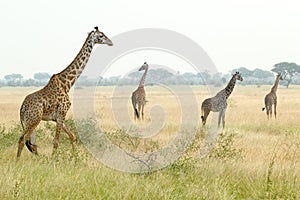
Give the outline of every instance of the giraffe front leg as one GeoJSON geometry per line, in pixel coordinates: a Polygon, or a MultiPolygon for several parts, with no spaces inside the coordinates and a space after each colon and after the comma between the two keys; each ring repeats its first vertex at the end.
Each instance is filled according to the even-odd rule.
{"type": "Polygon", "coordinates": [[[224,110],[222,115],[222,119],[223,129],[225,128],[225,116],[226,110],[224,110]]]}
{"type": "Polygon", "coordinates": [[[60,134],[63,124],[63,122],[57,122],[56,127],[56,131],[53,142],[53,154],[55,151],[58,147],[60,134]]]}
{"type": "Polygon", "coordinates": [[[222,116],[222,111],[219,112],[218,121],[218,127],[220,127],[221,120],[222,116]]]}
{"type": "Polygon", "coordinates": [[[144,120],[144,104],[142,104],[142,111],[141,109],[142,113],[142,120],[144,120]]]}
{"type": "Polygon", "coordinates": [[[142,105],[140,104],[138,104],[138,117],[136,118],[140,119],[140,116],[139,118],[141,111],[141,109],[142,105]]]}
{"type": "Polygon", "coordinates": [[[276,120],[277,110],[277,104],[275,102],[274,107],[274,114],[276,120]]]}
{"type": "Polygon", "coordinates": [[[218,123],[218,127],[220,127],[221,123],[222,120],[223,129],[225,125],[225,113],[226,109],[224,109],[219,112],[218,123]]]}
{"type": "Polygon", "coordinates": [[[74,152],[76,148],[75,146],[76,138],[76,137],[74,133],[64,124],[66,123],[63,123],[63,127],[62,125],[63,130],[67,133],[71,141],[72,146],[73,150],[74,152]]]}

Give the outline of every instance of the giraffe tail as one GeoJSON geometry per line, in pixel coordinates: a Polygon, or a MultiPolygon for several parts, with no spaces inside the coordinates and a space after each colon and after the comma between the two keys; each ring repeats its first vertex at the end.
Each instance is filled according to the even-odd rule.
{"type": "Polygon", "coordinates": [[[265,109],[265,107],[263,107],[262,110],[263,112],[265,109]]]}
{"type": "Polygon", "coordinates": [[[138,119],[139,119],[139,114],[137,108],[134,108],[135,114],[138,119]]]}
{"type": "Polygon", "coordinates": [[[132,97],[132,104],[134,111],[135,118],[136,116],[139,120],[139,115],[138,111],[136,107],[136,103],[135,92],[133,93],[131,99],[132,97]]]}
{"type": "Polygon", "coordinates": [[[27,140],[25,143],[26,146],[30,152],[35,153],[36,153],[36,148],[35,150],[36,146],[36,136],[34,132],[30,135],[30,140],[27,140]]]}
{"type": "MultiPolygon", "coordinates": [[[[36,137],[34,132],[30,135],[30,139],[25,142],[25,144],[27,148],[30,152],[34,153],[33,145],[35,145],[36,141],[36,137]]],[[[25,130],[25,126],[22,119],[21,120],[21,125],[23,130],[25,130]]]]}
{"type": "Polygon", "coordinates": [[[31,140],[27,140],[25,143],[28,150],[33,153],[33,148],[31,147],[32,145],[30,141],[31,140]]]}
{"type": "MultiPolygon", "coordinates": [[[[33,133],[31,134],[29,140],[25,141],[25,144],[28,150],[33,153],[37,154],[36,147],[36,137],[35,132],[31,132],[33,133]]],[[[24,125],[23,120],[21,120],[21,124],[24,131],[25,130],[25,126],[24,125]]]]}

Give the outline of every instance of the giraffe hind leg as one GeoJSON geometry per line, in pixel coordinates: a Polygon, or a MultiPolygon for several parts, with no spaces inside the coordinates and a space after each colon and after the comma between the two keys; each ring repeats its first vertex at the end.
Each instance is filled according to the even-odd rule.
{"type": "Polygon", "coordinates": [[[144,120],[144,104],[142,104],[142,120],[144,120]]]}
{"type": "Polygon", "coordinates": [[[26,139],[25,144],[29,151],[37,155],[38,154],[37,152],[36,137],[34,130],[30,135],[29,141],[28,139],[27,141],[26,139]]]}
{"type": "Polygon", "coordinates": [[[32,144],[30,141],[31,133],[33,132],[37,125],[36,125],[29,128],[25,128],[22,135],[19,139],[18,146],[17,159],[18,161],[21,155],[21,153],[25,144],[24,143],[24,139],[26,142],[26,146],[30,152],[34,153],[34,154],[38,155],[37,149],[37,145],[36,144],[32,144]]]}
{"type": "Polygon", "coordinates": [[[135,114],[135,120],[136,118],[139,119],[139,114],[137,108],[136,107],[134,108],[135,114]]]}
{"type": "Polygon", "coordinates": [[[269,119],[270,113],[270,107],[267,105],[266,104],[266,109],[267,119],[269,119]]]}
{"type": "Polygon", "coordinates": [[[21,153],[24,147],[24,139],[25,133],[23,133],[21,137],[19,139],[18,146],[17,157],[17,161],[18,161],[21,155],[21,153]]]}
{"type": "Polygon", "coordinates": [[[141,109],[142,105],[140,104],[139,104],[138,105],[137,114],[139,120],[140,118],[141,109]]]}
{"type": "Polygon", "coordinates": [[[226,109],[223,109],[225,110],[221,110],[219,113],[218,120],[218,127],[220,127],[222,121],[223,129],[225,126],[225,113],[226,109]]]}
{"type": "Polygon", "coordinates": [[[71,141],[72,146],[73,150],[74,151],[75,151],[75,147],[76,137],[74,133],[64,124],[66,123],[63,123],[63,127],[62,125],[63,130],[67,133],[71,141]]]}
{"type": "Polygon", "coordinates": [[[139,120],[139,114],[137,109],[136,106],[137,105],[136,92],[133,92],[132,97],[132,104],[134,111],[134,119],[135,121],[137,117],[139,120]]]}

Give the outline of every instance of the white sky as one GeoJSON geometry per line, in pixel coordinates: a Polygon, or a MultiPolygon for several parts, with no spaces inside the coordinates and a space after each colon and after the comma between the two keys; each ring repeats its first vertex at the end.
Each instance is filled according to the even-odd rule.
{"type": "MultiPolygon", "coordinates": [[[[185,35],[195,41],[206,51],[220,71],[226,72],[231,69],[239,67],[271,69],[274,64],[283,61],[300,63],[300,1],[294,0],[286,0],[282,1],[274,0],[244,0],[195,0],[191,1],[159,0],[144,1],[140,0],[92,0],[84,0],[80,1],[72,0],[0,0],[0,24],[1,28],[0,47],[1,58],[0,63],[0,78],[7,74],[14,73],[19,73],[27,78],[38,72],[47,72],[51,74],[59,72],[71,62],[80,49],[89,31],[97,25],[107,36],[111,37],[130,30],[141,28],[160,28],[169,29],[185,35]]],[[[158,59],[155,64],[160,64],[158,59]]]]}

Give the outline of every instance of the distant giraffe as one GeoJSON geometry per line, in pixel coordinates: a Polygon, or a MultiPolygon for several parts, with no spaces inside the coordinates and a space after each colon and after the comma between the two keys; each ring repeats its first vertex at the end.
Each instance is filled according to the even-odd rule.
{"type": "Polygon", "coordinates": [[[279,80],[283,80],[283,78],[281,74],[277,74],[276,77],[275,83],[271,89],[270,93],[268,93],[265,97],[265,107],[261,109],[263,112],[266,108],[267,117],[269,120],[272,116],[272,106],[274,103],[274,114],[276,119],[277,111],[277,97],[276,93],[278,86],[279,80]]]}
{"type": "Polygon", "coordinates": [[[236,72],[237,73],[233,74],[231,79],[226,87],[222,90],[216,94],[216,96],[204,100],[201,107],[202,116],[201,117],[203,125],[207,124],[206,123],[207,118],[210,112],[210,111],[215,112],[219,112],[218,123],[219,127],[222,119],[223,129],[225,125],[225,113],[227,106],[227,100],[234,88],[237,80],[243,81],[243,79],[240,73],[236,72]]]}
{"type": "Polygon", "coordinates": [[[140,67],[139,71],[145,70],[145,71],[140,81],[140,83],[138,87],[132,94],[132,103],[134,111],[134,119],[138,119],[140,118],[140,114],[142,111],[142,120],[144,120],[144,106],[146,102],[146,94],[144,89],[144,85],[146,77],[148,70],[148,65],[146,62],[140,67]],[[138,109],[137,107],[138,105],[138,109]]]}
{"type": "Polygon", "coordinates": [[[31,152],[37,155],[37,146],[35,143],[35,135],[33,132],[41,120],[48,121],[52,121],[56,122],[56,131],[54,139],[54,150],[57,149],[61,130],[62,129],[67,133],[70,138],[73,149],[75,148],[76,137],[67,127],[64,122],[67,112],[71,105],[68,93],[70,89],[81,74],[85,67],[89,59],[94,45],[97,44],[105,44],[112,46],[113,44],[109,38],[103,33],[98,30],[96,26],[95,29],[89,33],[81,49],[71,64],[58,74],[54,74],[50,79],[48,83],[45,87],[38,91],[28,95],[24,100],[20,109],[20,117],[23,133],[19,140],[17,156],[17,160],[19,160],[24,144],[24,140],[27,147],[31,152]]]}

